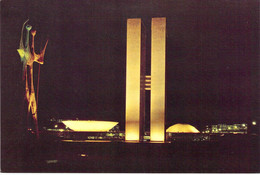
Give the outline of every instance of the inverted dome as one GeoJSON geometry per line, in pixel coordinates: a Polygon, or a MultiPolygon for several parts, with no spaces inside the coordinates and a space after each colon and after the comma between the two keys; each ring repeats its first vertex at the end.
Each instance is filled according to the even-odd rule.
{"type": "Polygon", "coordinates": [[[105,121],[98,121],[80,120],[63,120],[62,123],[63,123],[72,130],[75,131],[92,132],[107,132],[117,125],[118,123],[119,122],[105,121]]]}
{"type": "Polygon", "coordinates": [[[194,127],[194,126],[187,124],[177,124],[170,126],[166,131],[166,132],[175,133],[199,133],[201,132],[194,127]]]}

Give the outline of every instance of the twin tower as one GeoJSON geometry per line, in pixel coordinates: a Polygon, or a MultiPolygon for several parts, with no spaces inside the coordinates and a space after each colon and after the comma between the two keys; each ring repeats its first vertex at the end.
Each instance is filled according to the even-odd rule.
{"type": "Polygon", "coordinates": [[[166,18],[162,17],[158,18],[152,18],[151,25],[151,75],[146,75],[145,66],[146,68],[146,32],[140,18],[127,19],[127,43],[126,66],[126,111],[125,141],[135,141],[137,142],[141,140],[144,132],[145,106],[145,91],[150,89],[150,140],[157,142],[164,142],[165,138],[165,81],[166,63],[165,59],[166,51],[166,18]]]}

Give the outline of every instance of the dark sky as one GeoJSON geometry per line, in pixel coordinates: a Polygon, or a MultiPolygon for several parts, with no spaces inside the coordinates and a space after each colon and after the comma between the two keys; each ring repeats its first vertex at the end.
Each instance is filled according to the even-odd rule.
{"type": "MultiPolygon", "coordinates": [[[[39,100],[39,120],[44,121],[52,117],[58,118],[108,120],[119,121],[121,128],[124,128],[125,112],[126,37],[126,19],[135,17],[142,18],[144,24],[150,30],[151,17],[167,17],[167,47],[166,51],[167,73],[167,95],[166,126],[178,123],[189,123],[201,128],[206,124],[227,123],[238,123],[250,121],[259,117],[259,88],[258,84],[259,76],[259,32],[259,2],[255,0],[245,1],[218,0],[214,1],[160,1],[106,1],[92,0],[62,1],[56,0],[34,1],[17,1],[7,0],[1,2],[1,101],[2,123],[3,129],[11,127],[12,122],[19,126],[25,116],[23,110],[24,85],[22,79],[22,65],[16,49],[19,47],[20,33],[23,22],[29,18],[29,22],[37,32],[35,40],[37,53],[44,45],[48,37],[49,41],[45,56],[45,63],[41,66],[39,100]]],[[[149,36],[147,42],[147,55],[149,60],[150,55],[149,36]]],[[[38,66],[35,62],[35,77],[37,77],[38,66]]],[[[151,35],[148,29],[147,36],[151,35]]]]}

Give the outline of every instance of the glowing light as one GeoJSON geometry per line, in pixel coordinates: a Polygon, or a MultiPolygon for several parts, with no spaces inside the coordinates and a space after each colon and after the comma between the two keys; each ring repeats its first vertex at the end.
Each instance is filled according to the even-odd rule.
{"type": "Polygon", "coordinates": [[[166,132],[173,133],[200,133],[199,130],[197,130],[194,126],[187,124],[177,124],[170,126],[166,131],[166,132]]]}
{"type": "Polygon", "coordinates": [[[139,143],[139,141],[133,140],[125,140],[126,143],[136,143],[134,144],[139,143]]]}
{"type": "Polygon", "coordinates": [[[110,136],[111,137],[115,135],[114,133],[107,133],[106,136],[110,136]]]}
{"type": "Polygon", "coordinates": [[[97,121],[79,120],[65,120],[61,122],[63,123],[69,128],[74,131],[85,132],[107,132],[117,125],[118,123],[119,122],[105,121],[97,121]]]}
{"type": "Polygon", "coordinates": [[[89,155],[84,154],[80,154],[81,157],[87,157],[89,155]]]}
{"type": "Polygon", "coordinates": [[[59,161],[57,160],[46,160],[46,162],[47,164],[56,163],[59,161]]]}
{"type": "Polygon", "coordinates": [[[21,34],[19,49],[17,49],[18,53],[23,64],[23,78],[25,78],[25,95],[28,105],[27,111],[27,115],[28,117],[31,112],[35,127],[37,139],[39,137],[37,113],[37,102],[35,97],[35,93],[33,79],[33,63],[36,62],[40,64],[43,64],[44,56],[48,41],[48,39],[43,50],[38,54],[35,53],[34,44],[34,38],[36,34],[36,30],[31,32],[32,38],[32,43],[31,47],[32,49],[32,54],[29,45],[29,39],[30,31],[33,27],[30,25],[26,25],[26,27],[24,27],[27,22],[30,20],[28,19],[29,20],[25,21],[22,27],[21,34]],[[24,46],[23,40],[23,36],[24,28],[26,29],[26,37],[25,44],[24,46]],[[29,88],[27,71],[27,67],[29,67],[29,71],[30,89],[29,88]]]}
{"type": "Polygon", "coordinates": [[[71,142],[80,143],[89,142],[93,143],[106,142],[112,142],[109,140],[62,140],[62,142],[71,142]]]}
{"type": "Polygon", "coordinates": [[[24,46],[23,39],[23,34],[25,23],[26,25],[29,20],[25,21],[22,27],[21,34],[19,49],[17,49],[18,52],[22,62],[23,62],[23,64],[24,76],[25,76],[27,68],[27,66],[33,67],[32,66],[34,62],[36,62],[40,64],[43,64],[44,60],[45,51],[48,43],[48,39],[42,51],[38,54],[35,53],[34,43],[34,39],[36,34],[36,30],[35,30],[31,32],[32,38],[32,43],[31,47],[32,49],[32,53],[29,44],[29,37],[32,26],[28,25],[27,24],[25,28],[26,30],[26,37],[25,44],[24,46]]]}
{"type": "Polygon", "coordinates": [[[151,141],[165,141],[165,64],[166,64],[165,60],[166,38],[166,18],[152,18],[151,35],[151,124],[150,128],[151,137],[151,141]]]}
{"type": "Polygon", "coordinates": [[[47,129],[47,131],[58,131],[63,132],[67,130],[62,129],[47,129]]]}
{"type": "Polygon", "coordinates": [[[253,120],[252,125],[256,125],[256,121],[254,121],[253,120]]]}
{"type": "Polygon", "coordinates": [[[128,19],[127,22],[127,48],[126,75],[126,115],[125,136],[125,140],[134,140],[138,141],[140,137],[140,86],[141,64],[141,19],[128,19]]]}

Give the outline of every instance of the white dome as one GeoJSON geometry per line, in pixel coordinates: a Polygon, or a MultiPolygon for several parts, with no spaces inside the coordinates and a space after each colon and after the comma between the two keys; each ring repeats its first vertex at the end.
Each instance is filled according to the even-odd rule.
{"type": "Polygon", "coordinates": [[[177,124],[170,126],[166,131],[166,132],[173,133],[199,133],[201,132],[194,127],[194,126],[187,124],[177,124]]]}

